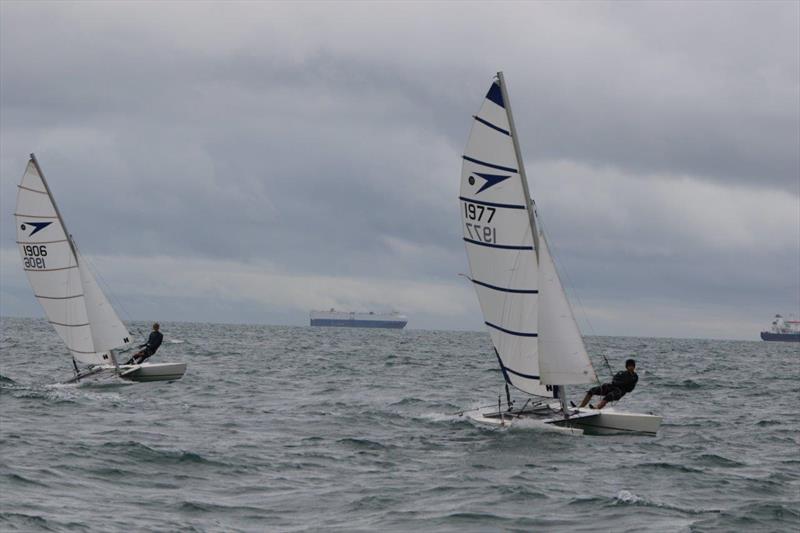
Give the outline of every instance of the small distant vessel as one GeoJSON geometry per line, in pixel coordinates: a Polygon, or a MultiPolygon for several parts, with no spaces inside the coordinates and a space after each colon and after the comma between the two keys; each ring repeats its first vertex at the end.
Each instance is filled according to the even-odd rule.
{"type": "Polygon", "coordinates": [[[473,126],[463,158],[460,195],[463,237],[470,267],[470,280],[474,285],[494,349],[494,354],[506,384],[506,406],[497,405],[464,412],[481,424],[504,426],[524,420],[546,424],[551,428],[573,434],[592,433],[638,433],[656,435],[663,419],[656,415],[623,412],[610,408],[599,410],[568,407],[566,386],[597,382],[597,377],[558,275],[541,222],[530,194],[503,74],[499,71],[474,119],[473,126]],[[509,386],[529,395],[521,408],[512,402],[509,386]]]}
{"type": "Polygon", "coordinates": [[[800,320],[786,320],[779,314],[777,314],[771,324],[771,331],[761,331],[761,339],[765,341],[800,342],[800,320]]]}
{"type": "Polygon", "coordinates": [[[90,376],[115,375],[128,381],[173,381],[181,378],[186,371],[186,363],[161,363],[119,364],[114,350],[133,345],[131,335],[105,296],[67,229],[35,156],[32,153],[18,190],[16,210],[17,239],[25,271],[35,296],[42,306],[48,320],[71,354],[75,375],[67,383],[75,382],[90,376]]]}
{"type": "Polygon", "coordinates": [[[405,327],[408,320],[406,316],[396,312],[386,313],[338,311],[332,308],[328,311],[310,311],[310,326],[380,328],[401,329],[405,327]]]}

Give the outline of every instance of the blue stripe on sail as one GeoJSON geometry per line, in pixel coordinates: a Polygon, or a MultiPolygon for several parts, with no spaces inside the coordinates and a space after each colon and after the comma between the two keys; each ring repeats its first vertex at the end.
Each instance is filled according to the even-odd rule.
{"type": "Polygon", "coordinates": [[[475,115],[472,117],[477,121],[493,129],[506,135],[510,136],[510,132],[495,125],[486,120],[483,119],[475,115]]]}
{"type": "Polygon", "coordinates": [[[463,154],[463,159],[487,167],[505,171],[509,172],[518,173],[518,170],[513,168],[498,165],[481,161],[470,157],[463,154]]]}
{"type": "Polygon", "coordinates": [[[533,246],[525,246],[505,245],[501,245],[479,241],[473,240],[465,237],[462,239],[466,242],[478,245],[489,247],[502,249],[525,250],[533,250],[533,246]]]}
{"type": "Polygon", "coordinates": [[[509,368],[505,368],[505,371],[524,378],[538,380],[541,378],[539,376],[521,373],[509,368]]]}
{"type": "Polygon", "coordinates": [[[505,380],[509,384],[513,385],[507,373],[515,374],[514,375],[529,379],[539,380],[541,378],[539,376],[531,375],[518,372],[505,366],[502,360],[499,355],[499,353],[495,347],[495,352],[502,372],[505,380]]]}
{"type": "Polygon", "coordinates": [[[497,357],[500,368],[504,378],[507,384],[512,384],[502,360],[496,347],[494,350],[497,357]]]}
{"type": "Polygon", "coordinates": [[[486,96],[487,99],[504,108],[504,104],[501,89],[498,83],[494,82],[490,88],[486,96]]]}
{"type": "Polygon", "coordinates": [[[490,327],[509,334],[517,336],[530,337],[538,337],[538,333],[529,333],[512,331],[493,324],[486,321],[485,324],[490,327]]]}
{"type": "Polygon", "coordinates": [[[479,285],[495,290],[505,292],[511,293],[530,294],[538,294],[540,291],[533,289],[513,289],[496,286],[473,279],[472,278],[472,282],[479,285]]]}
{"type": "Polygon", "coordinates": [[[458,198],[463,201],[477,204],[485,206],[502,208],[515,209],[524,209],[527,207],[523,205],[504,204],[489,202],[473,199],[468,198],[461,196],[458,198]]]}

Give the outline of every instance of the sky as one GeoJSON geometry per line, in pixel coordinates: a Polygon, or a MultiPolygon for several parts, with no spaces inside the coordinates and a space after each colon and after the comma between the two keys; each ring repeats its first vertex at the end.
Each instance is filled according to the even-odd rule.
{"type": "Polygon", "coordinates": [[[800,315],[800,2],[501,3],[495,2],[21,2],[5,0],[0,3],[0,316],[43,316],[24,275],[16,246],[13,214],[18,184],[30,153],[35,151],[70,231],[124,320],[145,320],[307,325],[310,309],[399,310],[408,315],[411,329],[482,330],[483,320],[473,288],[458,274],[467,271],[457,200],[463,151],[472,121],[496,71],[504,70],[530,186],[583,334],[756,339],[775,313],[800,315]]]}

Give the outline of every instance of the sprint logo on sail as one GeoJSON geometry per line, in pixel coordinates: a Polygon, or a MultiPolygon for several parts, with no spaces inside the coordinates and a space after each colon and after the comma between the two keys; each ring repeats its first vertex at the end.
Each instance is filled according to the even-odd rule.
{"type": "Polygon", "coordinates": [[[29,222],[21,225],[20,228],[22,231],[26,230],[28,225],[34,228],[28,236],[32,236],[52,224],[52,222],[29,222]]]}
{"type": "Polygon", "coordinates": [[[494,186],[511,177],[510,175],[500,175],[481,173],[476,172],[469,176],[468,182],[471,186],[475,184],[476,181],[474,176],[477,176],[486,181],[483,185],[475,194],[478,194],[489,188],[494,186]]]}

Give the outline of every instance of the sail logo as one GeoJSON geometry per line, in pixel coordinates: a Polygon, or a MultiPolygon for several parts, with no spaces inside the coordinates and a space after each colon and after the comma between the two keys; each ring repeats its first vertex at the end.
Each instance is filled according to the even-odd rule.
{"type": "Polygon", "coordinates": [[[510,175],[499,175],[483,173],[479,173],[475,172],[469,177],[468,181],[470,185],[474,185],[476,181],[474,176],[477,176],[485,181],[481,188],[475,193],[478,194],[487,189],[496,185],[511,177],[510,175]]]}
{"type": "Polygon", "coordinates": [[[27,230],[27,225],[33,226],[33,231],[28,236],[32,236],[52,224],[52,222],[28,222],[27,224],[23,224],[19,227],[23,231],[27,230]]]}

